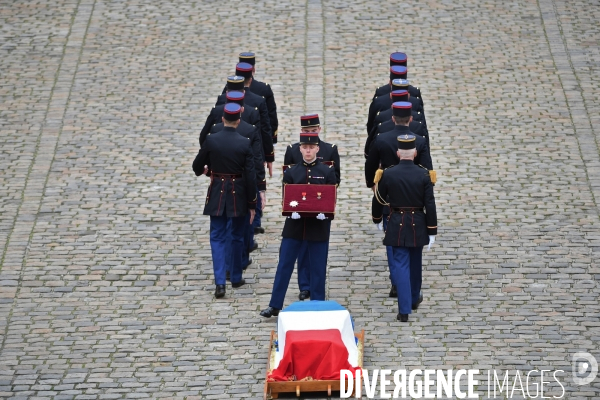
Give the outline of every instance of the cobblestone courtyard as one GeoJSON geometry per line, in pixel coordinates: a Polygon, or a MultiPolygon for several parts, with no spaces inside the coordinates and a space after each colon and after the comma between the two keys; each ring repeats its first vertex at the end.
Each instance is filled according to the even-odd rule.
{"type": "MultiPolygon", "coordinates": [[[[357,329],[365,329],[365,368],[458,368],[502,371],[565,370],[560,377],[568,399],[600,399],[600,378],[585,386],[574,385],[570,366],[575,352],[589,352],[600,361],[600,128],[600,0],[424,1],[416,3],[322,0],[233,3],[212,1],[0,0],[0,398],[107,399],[137,398],[262,399],[270,330],[276,329],[276,318],[265,320],[257,313],[268,304],[277,261],[283,219],[279,205],[282,157],[287,144],[297,141],[300,114],[320,113],[324,139],[337,144],[342,160],[342,179],[330,244],[327,296],[350,309],[357,329]],[[197,152],[199,131],[242,50],[257,54],[257,78],[272,84],[280,122],[274,177],[270,177],[264,234],[256,236],[259,246],[244,277],[251,283],[235,290],[228,285],[226,299],[215,300],[207,218],[202,213],[208,179],[195,177],[190,166],[197,152]],[[389,52],[404,51],[409,55],[408,76],[423,94],[438,181],[436,191],[439,234],[431,251],[424,253],[424,302],[406,325],[396,321],[397,301],[388,298],[389,282],[382,235],[370,221],[371,192],[365,185],[363,148],[368,107],[375,88],[387,82],[389,52]]],[[[286,305],[297,299],[296,275],[292,277],[286,305]]],[[[544,396],[561,395],[560,385],[552,384],[544,396]]]]}

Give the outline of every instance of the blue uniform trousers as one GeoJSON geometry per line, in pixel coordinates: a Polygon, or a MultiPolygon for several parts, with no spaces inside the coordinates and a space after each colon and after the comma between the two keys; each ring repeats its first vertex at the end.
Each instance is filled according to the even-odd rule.
{"type": "MultiPolygon", "coordinates": [[[[393,256],[392,253],[392,246],[384,246],[386,247],[386,251],[388,262],[388,267],[390,271],[390,280],[392,280],[391,267],[391,261],[393,256]]],[[[387,228],[389,214],[383,214],[383,223],[384,233],[387,228]]]]}
{"type": "Polygon", "coordinates": [[[392,246],[392,257],[389,263],[392,282],[397,288],[399,313],[404,314],[410,314],[412,305],[418,303],[422,281],[422,252],[423,246],[415,247],[400,247],[392,246]]]}
{"type": "Polygon", "coordinates": [[[256,227],[261,227],[262,207],[262,202],[261,200],[259,191],[257,191],[256,212],[255,217],[252,224],[253,228],[256,227]]]}
{"type": "MultiPolygon", "coordinates": [[[[298,267],[297,271],[298,275],[298,284],[300,291],[310,291],[310,258],[307,244],[306,240],[302,245],[298,258],[297,263],[298,267]]],[[[328,252],[329,242],[327,242],[326,254],[325,256],[327,259],[328,252]]],[[[312,294],[311,297],[312,300],[312,294]]]]}
{"type": "Polygon", "coordinates": [[[235,217],[229,218],[224,215],[222,216],[210,216],[210,238],[211,250],[213,261],[213,268],[216,285],[225,285],[226,281],[226,270],[230,268],[231,283],[238,283],[242,278],[242,254],[244,250],[244,229],[247,224],[247,216],[235,217]],[[228,223],[230,227],[228,230],[228,223]]]}
{"type": "Polygon", "coordinates": [[[250,214],[248,213],[245,219],[245,225],[244,246],[244,250],[242,256],[242,268],[244,268],[248,265],[249,259],[249,253],[254,243],[254,225],[249,223],[250,218],[250,214]]]}
{"type": "Polygon", "coordinates": [[[279,262],[277,268],[270,302],[269,306],[279,309],[283,308],[286,293],[293,271],[295,263],[300,253],[303,244],[306,243],[310,278],[310,284],[309,289],[311,293],[311,300],[325,300],[325,291],[326,271],[328,242],[324,241],[305,241],[289,238],[283,238],[281,243],[279,255],[279,262]]]}

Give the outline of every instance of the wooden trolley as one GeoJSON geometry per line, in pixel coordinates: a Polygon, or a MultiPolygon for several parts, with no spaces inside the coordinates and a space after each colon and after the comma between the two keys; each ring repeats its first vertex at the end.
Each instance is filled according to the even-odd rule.
{"type": "MultiPolygon", "coordinates": [[[[271,382],[267,380],[270,372],[274,369],[274,365],[276,348],[275,342],[277,338],[275,331],[271,331],[269,350],[265,380],[263,399],[265,400],[278,398],[280,393],[296,393],[297,398],[304,392],[326,392],[329,397],[334,392],[340,391],[340,380],[317,380],[295,381],[273,381],[271,382]]],[[[358,340],[358,364],[362,369],[363,363],[364,341],[364,329],[359,333],[355,333],[355,336],[358,340]]]]}

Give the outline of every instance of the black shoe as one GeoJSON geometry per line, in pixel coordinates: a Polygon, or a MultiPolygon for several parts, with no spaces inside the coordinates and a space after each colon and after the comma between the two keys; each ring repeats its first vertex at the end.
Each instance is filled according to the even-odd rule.
{"type": "Polygon", "coordinates": [[[250,264],[251,265],[253,262],[252,258],[250,258],[249,257],[248,262],[245,267],[243,267],[244,272],[250,264]]]}
{"type": "Polygon", "coordinates": [[[254,234],[263,234],[265,232],[264,228],[260,227],[255,227],[254,230],[254,234]]]}
{"type": "Polygon", "coordinates": [[[258,243],[256,242],[254,242],[252,246],[248,251],[250,253],[257,249],[258,249],[258,243]]]}
{"type": "Polygon", "coordinates": [[[260,312],[260,315],[266,318],[270,318],[272,316],[278,316],[278,315],[280,311],[279,309],[275,308],[268,306],[270,307],[268,307],[260,312]]]}
{"type": "Polygon", "coordinates": [[[310,291],[306,290],[301,290],[303,291],[300,291],[298,298],[302,301],[306,299],[310,298],[310,291]]]}
{"type": "Polygon", "coordinates": [[[397,316],[397,320],[401,321],[402,322],[408,322],[408,314],[403,314],[399,313],[397,316]]]}
{"type": "Polygon", "coordinates": [[[229,281],[230,281],[230,272],[228,271],[226,271],[226,280],[229,281]]]}
{"type": "Polygon", "coordinates": [[[417,310],[419,306],[423,301],[423,297],[422,292],[421,292],[417,303],[412,305],[412,310],[417,310]]]}
{"type": "Polygon", "coordinates": [[[397,291],[397,289],[395,285],[392,285],[391,289],[389,293],[389,297],[392,298],[396,298],[398,296],[397,291]]]}
{"type": "Polygon", "coordinates": [[[242,278],[239,282],[236,283],[232,283],[232,287],[235,288],[237,288],[243,286],[246,282],[244,281],[246,280],[242,278]]]}
{"type": "Polygon", "coordinates": [[[217,298],[221,298],[224,297],[226,292],[225,285],[216,285],[215,293],[215,297],[217,298]]]}

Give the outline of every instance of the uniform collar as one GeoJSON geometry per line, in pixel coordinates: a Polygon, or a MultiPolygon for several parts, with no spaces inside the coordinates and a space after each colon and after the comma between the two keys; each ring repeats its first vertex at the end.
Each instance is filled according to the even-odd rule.
{"type": "Polygon", "coordinates": [[[232,127],[224,126],[223,127],[223,131],[232,132],[236,132],[236,129],[232,127]]]}
{"type": "Polygon", "coordinates": [[[409,126],[399,125],[395,125],[395,130],[397,131],[404,132],[408,132],[412,134],[412,132],[410,132],[410,130],[409,126]]]}
{"type": "Polygon", "coordinates": [[[412,160],[403,159],[399,161],[399,164],[414,164],[414,161],[412,160]]]}
{"type": "Polygon", "coordinates": [[[314,167],[318,162],[318,158],[314,158],[316,159],[312,162],[311,163],[307,163],[303,158],[303,165],[309,167],[314,167]]]}

